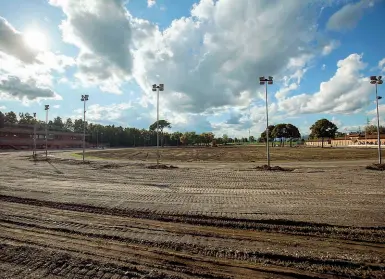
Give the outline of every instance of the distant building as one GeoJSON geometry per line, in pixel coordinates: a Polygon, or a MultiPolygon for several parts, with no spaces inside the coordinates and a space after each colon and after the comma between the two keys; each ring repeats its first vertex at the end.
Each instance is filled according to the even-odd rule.
{"type": "MultiPolygon", "coordinates": [[[[18,150],[29,149],[33,149],[34,143],[34,125],[11,125],[6,123],[2,128],[0,125],[0,149],[14,149],[18,150]]],[[[81,133],[66,132],[60,131],[48,131],[47,144],[48,149],[80,148],[83,146],[83,134],[81,133]]],[[[37,125],[36,134],[36,145],[37,149],[45,149],[45,130],[43,126],[37,125]]],[[[86,143],[86,144],[88,148],[88,144],[86,143]]]]}
{"type": "MultiPolygon", "coordinates": [[[[340,137],[333,139],[324,139],[324,146],[326,147],[335,146],[333,147],[344,146],[350,146],[354,145],[361,146],[374,146],[378,144],[377,139],[377,134],[367,135],[365,138],[365,134],[359,133],[351,133],[347,135],[345,136],[347,137],[340,137]]],[[[306,146],[313,146],[318,147],[322,146],[322,139],[317,139],[313,140],[307,140],[305,143],[306,146]]],[[[385,145],[385,134],[381,134],[380,137],[381,145],[385,145]]]]}

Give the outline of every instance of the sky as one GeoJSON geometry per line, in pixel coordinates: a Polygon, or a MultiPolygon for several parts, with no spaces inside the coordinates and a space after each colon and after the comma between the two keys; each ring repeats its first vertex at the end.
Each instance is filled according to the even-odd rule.
{"type": "MultiPolygon", "coordinates": [[[[274,84],[267,87],[269,124],[292,123],[298,127],[303,135],[309,134],[309,127],[319,118],[327,118],[336,124],[341,132],[362,130],[368,119],[372,124],[376,124],[375,87],[369,83],[369,75],[385,75],[385,38],[382,34],[385,24],[385,0],[315,0],[311,1],[295,0],[182,0],[1,0],[0,5],[0,111],[37,113],[38,119],[45,120],[44,104],[50,105],[49,117],[80,118],[83,112],[82,94],[89,94],[86,116],[89,122],[127,127],[148,128],[156,119],[156,93],[151,90],[153,84],[164,84],[164,91],[160,92],[160,119],[167,119],[172,125],[171,131],[213,132],[217,137],[226,134],[231,137],[259,136],[266,126],[265,87],[259,84],[259,76],[273,76],[274,84]]],[[[385,125],[385,98],[380,101],[380,122],[385,125]]],[[[378,94],[385,97],[385,85],[379,85],[378,94]]]]}

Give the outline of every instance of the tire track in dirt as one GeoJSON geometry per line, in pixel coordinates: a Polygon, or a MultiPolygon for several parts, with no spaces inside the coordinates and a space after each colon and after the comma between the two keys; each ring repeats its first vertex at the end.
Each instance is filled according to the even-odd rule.
{"type": "Polygon", "coordinates": [[[109,208],[99,207],[81,204],[67,203],[60,203],[51,201],[31,199],[0,195],[0,201],[17,203],[66,210],[99,214],[104,215],[119,216],[143,219],[147,219],[168,222],[186,223],[188,224],[240,229],[253,230],[271,232],[282,232],[296,235],[323,236],[340,239],[366,241],[368,242],[379,243],[385,242],[385,227],[362,227],[339,226],[324,224],[275,219],[254,220],[222,217],[222,218],[198,215],[163,214],[150,210],[145,211],[133,210],[128,210],[117,208],[109,208]]]}
{"type": "MultiPolygon", "coordinates": [[[[168,229],[162,222],[155,226],[160,230],[148,230],[149,226],[121,227],[111,226],[107,224],[96,224],[87,216],[83,216],[86,212],[74,211],[70,222],[61,220],[51,214],[45,213],[30,206],[26,206],[35,212],[42,214],[28,221],[28,214],[17,216],[12,215],[14,209],[10,208],[8,215],[2,213],[2,227],[6,230],[18,229],[9,233],[7,237],[12,239],[18,231],[23,230],[23,236],[28,232],[37,233],[41,231],[45,233],[38,238],[43,238],[48,234],[67,234],[66,239],[75,237],[86,237],[86,239],[96,239],[111,240],[132,245],[143,245],[147,247],[155,247],[162,251],[173,251],[186,253],[190,255],[200,255],[206,257],[249,262],[256,264],[285,267],[293,265],[297,266],[299,270],[308,270],[318,273],[326,269],[330,273],[342,275],[356,276],[353,274],[375,274],[383,272],[385,259],[379,254],[375,255],[374,251],[378,250],[384,252],[385,248],[383,244],[372,248],[373,252],[364,252],[371,254],[372,258],[362,255],[362,250],[357,250],[358,255],[354,256],[355,246],[363,244],[357,241],[353,246],[347,242],[344,248],[350,252],[345,260],[342,254],[329,253],[321,258],[313,255],[309,251],[302,255],[301,250],[294,251],[286,250],[287,255],[276,251],[285,250],[284,246],[272,249],[276,243],[268,242],[269,249],[264,248],[255,250],[245,249],[252,244],[238,238],[232,239],[225,234],[220,239],[218,234],[223,234],[222,230],[209,235],[199,232],[188,237],[188,231],[194,231],[193,227],[186,228],[186,231],[175,232],[175,228],[170,230],[173,226],[180,227],[170,222],[168,229]],[[200,241],[194,242],[192,237],[200,236],[200,241]],[[234,246],[231,246],[229,241],[234,241],[234,246]],[[75,223],[80,220],[84,220],[83,223],[75,223]],[[81,218],[75,216],[81,214],[81,218]],[[356,261],[352,260],[357,256],[356,261]]],[[[317,243],[317,239],[313,237],[306,249],[313,245],[317,250],[322,249],[317,243]]],[[[104,215],[99,215],[95,220],[109,218],[104,215]]],[[[297,247],[302,241],[294,236],[297,247]]],[[[265,238],[274,238],[274,234],[268,233],[265,238]]],[[[57,214],[67,212],[55,208],[57,214]]],[[[201,228],[196,228],[194,232],[201,231],[201,228]]],[[[144,221],[137,219],[137,224],[144,221]]],[[[7,236],[3,232],[3,237],[7,236]]],[[[232,234],[236,233],[232,230],[232,234]]]]}
{"type": "Polygon", "coordinates": [[[12,228],[12,224],[18,227],[26,227],[30,230],[35,231],[43,230],[46,234],[50,231],[64,233],[73,235],[73,234],[87,237],[87,239],[94,238],[99,238],[111,240],[116,240],[127,244],[142,245],[146,245],[150,247],[156,247],[164,251],[168,250],[181,251],[185,253],[196,255],[201,255],[207,257],[223,258],[237,260],[249,261],[251,262],[284,267],[289,264],[294,263],[302,269],[317,272],[326,268],[331,273],[342,275],[353,275],[358,272],[362,272],[370,270],[374,273],[384,271],[385,265],[378,265],[374,263],[368,265],[369,259],[365,259],[366,264],[352,261],[352,255],[349,255],[349,259],[338,259],[331,255],[324,259],[316,257],[295,256],[269,252],[255,251],[246,251],[241,249],[247,249],[241,247],[230,249],[225,249],[224,246],[215,249],[216,243],[212,240],[210,244],[195,244],[191,242],[187,243],[178,241],[174,236],[166,237],[166,241],[160,240],[160,237],[150,237],[151,240],[143,238],[141,239],[128,238],[116,232],[110,231],[110,233],[104,231],[92,232],[96,230],[87,231],[77,228],[77,230],[70,228],[46,226],[42,226],[31,223],[10,222],[1,224],[5,230],[12,228]],[[346,267],[349,267],[349,272],[345,271],[346,267]]]}
{"type": "MultiPolygon", "coordinates": [[[[0,261],[5,262],[9,264],[9,270],[4,274],[10,278],[44,278],[53,275],[57,278],[71,278],[76,276],[76,278],[118,278],[122,279],[135,278],[160,278],[169,278],[171,277],[159,272],[153,272],[139,269],[134,266],[128,264],[119,266],[119,265],[94,260],[78,258],[66,253],[54,251],[47,251],[35,247],[25,246],[15,246],[7,244],[0,244],[0,261]]],[[[182,278],[176,276],[173,278],[182,278]]]]}
{"type": "Polygon", "coordinates": [[[44,234],[30,230],[24,230],[22,234],[12,230],[8,235],[3,236],[2,242],[20,243],[20,238],[28,235],[28,241],[22,240],[23,245],[38,247],[71,255],[71,257],[84,257],[91,260],[96,259],[104,263],[112,263],[126,267],[131,265],[135,268],[145,270],[154,270],[164,275],[162,276],[153,278],[230,278],[229,274],[236,274],[236,278],[277,278],[276,275],[280,278],[328,278],[329,276],[320,276],[307,272],[303,272],[288,268],[283,268],[244,264],[239,262],[229,261],[225,260],[186,254],[182,252],[170,252],[147,246],[135,245],[119,242],[115,240],[105,240],[96,242],[91,238],[71,235],[70,237],[63,233],[57,234],[44,232],[44,234]]]}

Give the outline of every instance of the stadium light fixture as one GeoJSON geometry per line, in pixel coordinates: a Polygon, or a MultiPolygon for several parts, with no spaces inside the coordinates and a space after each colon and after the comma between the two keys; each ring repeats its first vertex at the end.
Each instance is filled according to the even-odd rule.
{"type": "Polygon", "coordinates": [[[157,91],[157,167],[159,167],[159,93],[160,91],[164,91],[164,84],[158,84],[160,85],[154,84],[153,83],[152,90],[153,92],[157,91]]]}
{"type": "Polygon", "coordinates": [[[81,95],[81,101],[82,101],[84,105],[84,109],[83,126],[83,155],[82,153],[83,164],[85,161],[85,141],[86,135],[85,137],[86,125],[86,101],[88,101],[89,95],[81,95]]]}
{"type": "Polygon", "coordinates": [[[384,84],[383,83],[382,76],[370,76],[370,83],[375,85],[376,103],[377,124],[377,133],[378,153],[378,163],[381,164],[382,162],[381,149],[381,145],[380,126],[379,107],[379,100],[383,98],[380,96],[378,96],[378,85],[384,84]]]}
{"type": "Polygon", "coordinates": [[[273,78],[274,77],[270,76],[267,78],[266,78],[263,76],[259,78],[260,85],[265,85],[265,93],[266,111],[266,142],[267,160],[267,164],[269,168],[270,166],[270,158],[269,139],[269,121],[268,106],[268,102],[267,85],[272,85],[273,83],[273,78]]]}

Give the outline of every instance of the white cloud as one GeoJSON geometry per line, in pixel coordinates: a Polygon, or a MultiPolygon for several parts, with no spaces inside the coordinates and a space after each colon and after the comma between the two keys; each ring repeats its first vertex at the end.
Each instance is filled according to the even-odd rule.
{"type": "Polygon", "coordinates": [[[300,94],[283,100],[279,100],[279,109],[293,115],[307,113],[352,113],[361,110],[368,102],[372,89],[366,77],[363,77],[360,71],[364,69],[367,65],[362,60],[362,56],[358,54],[352,54],[343,60],[338,61],[337,65],[338,67],[337,72],[329,81],[320,83],[320,90],[313,94],[300,94]]]}
{"type": "MultiPolygon", "coordinates": [[[[381,115],[385,115],[385,104],[379,104],[379,114],[381,115]]],[[[368,115],[376,115],[377,112],[375,107],[374,109],[367,112],[368,115]]]]}
{"type": "Polygon", "coordinates": [[[0,110],[6,110],[6,106],[0,106],[0,110]]]}
{"type": "MultiPolygon", "coordinates": [[[[119,120],[122,115],[122,112],[127,109],[132,108],[132,106],[131,101],[127,103],[113,104],[105,106],[98,104],[94,104],[87,107],[87,119],[92,120],[90,121],[107,120],[119,120]]],[[[74,111],[78,116],[77,118],[81,116],[83,112],[83,109],[78,109],[74,111]]]]}
{"type": "Polygon", "coordinates": [[[244,105],[257,95],[260,88],[256,77],[262,75],[272,75],[277,79],[286,75],[299,81],[304,74],[306,65],[321,49],[310,48],[309,42],[317,39],[316,19],[317,5],[308,5],[303,1],[282,1],[278,5],[270,1],[233,1],[225,0],[219,1],[203,0],[193,6],[190,17],[174,20],[170,26],[161,33],[157,26],[143,20],[132,20],[133,39],[136,49],[134,53],[134,77],[150,99],[154,100],[154,95],[149,90],[152,83],[164,83],[165,87],[163,104],[168,108],[175,110],[194,113],[203,112],[215,107],[244,105]],[[248,96],[240,100],[241,95],[248,96]]]}
{"type": "Polygon", "coordinates": [[[321,68],[323,70],[327,69],[326,68],[326,64],[323,64],[321,68]]]}
{"type": "Polygon", "coordinates": [[[22,100],[25,105],[33,101],[50,98],[57,99],[61,99],[60,95],[54,92],[53,88],[53,72],[64,73],[66,67],[74,65],[74,59],[60,54],[55,54],[49,51],[43,52],[37,52],[33,51],[24,44],[22,34],[3,18],[0,18],[0,50],[0,90],[2,98],[13,100],[22,100]]]}
{"type": "Polygon", "coordinates": [[[53,70],[59,73],[64,73],[66,68],[75,65],[75,59],[71,57],[65,55],[59,54],[55,54],[51,52],[43,52],[38,55],[36,59],[42,63],[39,64],[35,66],[39,67],[43,67],[48,71],[53,70]]]}
{"type": "Polygon", "coordinates": [[[79,71],[76,76],[87,86],[95,85],[99,85],[103,91],[110,91],[114,93],[120,92],[120,87],[123,81],[127,80],[132,70],[132,57],[130,49],[131,41],[131,27],[129,21],[130,16],[127,10],[125,9],[123,0],[100,1],[76,0],[50,0],[50,4],[61,8],[67,18],[62,22],[61,26],[64,42],[72,44],[76,46],[80,49],[79,55],[76,59],[79,71]]]}
{"type": "Polygon", "coordinates": [[[381,72],[385,72],[385,58],[383,58],[380,62],[379,60],[378,67],[381,71],[381,72]]]}
{"type": "Polygon", "coordinates": [[[340,46],[340,42],[335,40],[332,40],[331,42],[323,47],[322,54],[323,55],[325,56],[330,54],[332,51],[340,46]]]}
{"type": "Polygon", "coordinates": [[[17,77],[9,76],[8,77],[0,78],[0,93],[2,93],[16,98],[21,99],[25,98],[29,100],[33,100],[43,98],[60,98],[60,96],[52,90],[48,88],[38,86],[35,80],[31,79],[23,81],[17,77]]]}
{"type": "Polygon", "coordinates": [[[354,28],[362,17],[364,12],[368,8],[373,7],[375,0],[371,1],[366,0],[362,0],[355,3],[349,3],[344,6],[330,17],[327,23],[327,28],[331,30],[338,31],[354,28]]]}
{"type": "Polygon", "coordinates": [[[334,116],[333,116],[331,120],[329,120],[337,126],[337,127],[341,127],[342,123],[343,124],[341,120],[340,120],[334,116]]]}
{"type": "Polygon", "coordinates": [[[147,0],[147,6],[150,8],[156,4],[156,1],[154,0],[147,0]]]}
{"type": "Polygon", "coordinates": [[[38,53],[37,51],[32,49],[27,46],[23,38],[22,34],[18,31],[4,18],[0,17],[0,52],[6,53],[26,63],[31,63],[35,62],[35,59],[38,53]]]}
{"type": "Polygon", "coordinates": [[[58,109],[62,106],[59,105],[53,105],[52,108],[58,109]]]}
{"type": "Polygon", "coordinates": [[[292,91],[298,89],[298,84],[296,83],[291,83],[291,84],[285,87],[282,87],[275,95],[276,99],[282,99],[286,98],[286,97],[290,91],[292,91]]]}

